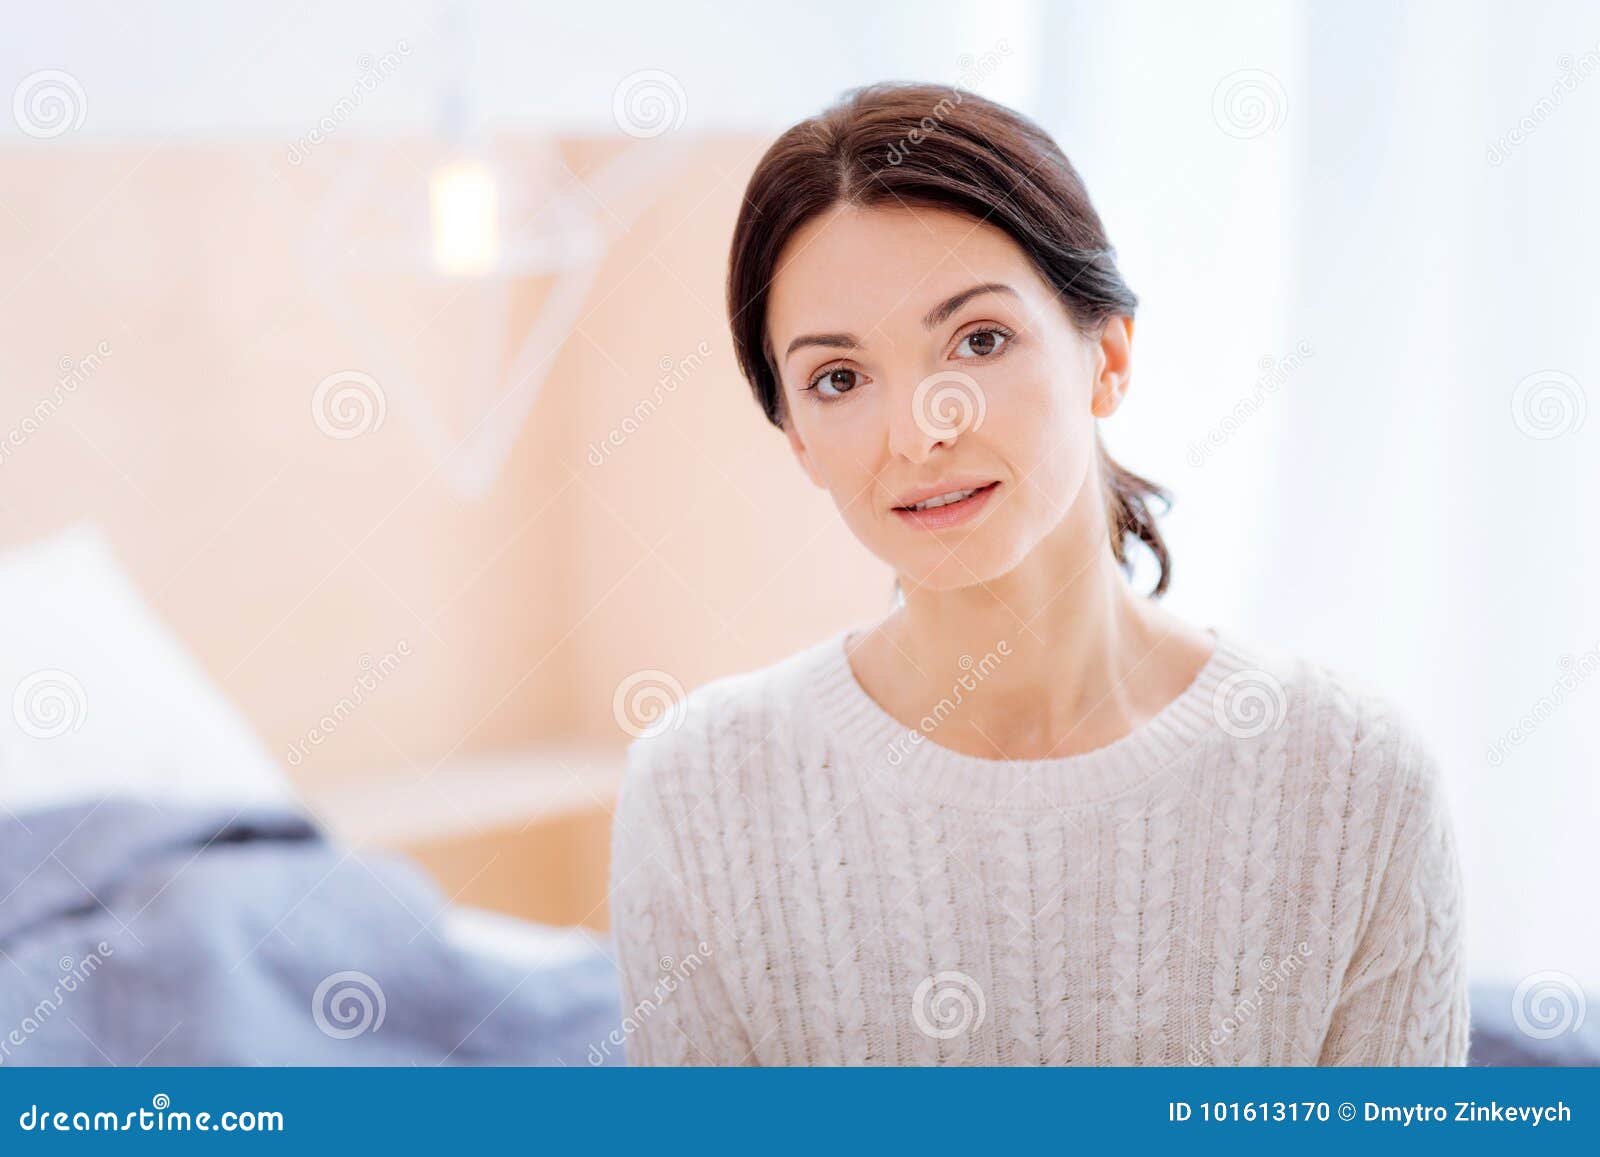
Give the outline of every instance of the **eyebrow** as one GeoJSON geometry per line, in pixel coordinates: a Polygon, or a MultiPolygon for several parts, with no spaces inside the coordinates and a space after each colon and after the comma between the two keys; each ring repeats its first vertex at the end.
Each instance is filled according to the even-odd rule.
{"type": "Polygon", "coordinates": [[[1005,293],[1017,298],[1017,292],[1007,284],[989,282],[973,286],[950,297],[930,311],[922,320],[922,324],[925,329],[931,329],[945,321],[972,298],[988,293],[1005,293]]]}
{"type": "MultiPolygon", "coordinates": [[[[987,293],[1005,293],[1015,298],[1019,295],[1011,286],[1002,283],[988,282],[972,286],[953,295],[930,310],[921,321],[924,329],[931,329],[945,321],[970,300],[987,293]]],[[[844,349],[861,348],[861,342],[855,335],[843,332],[835,333],[803,334],[793,339],[785,351],[785,360],[800,348],[811,346],[844,349]]]]}
{"type": "Polygon", "coordinates": [[[859,348],[860,340],[850,333],[832,333],[830,334],[811,334],[797,336],[789,345],[785,353],[785,360],[800,348],[812,346],[847,349],[859,348]]]}

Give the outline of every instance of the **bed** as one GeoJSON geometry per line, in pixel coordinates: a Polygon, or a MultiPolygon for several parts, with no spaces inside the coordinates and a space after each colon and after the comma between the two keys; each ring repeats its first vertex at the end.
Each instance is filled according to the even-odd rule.
{"type": "Polygon", "coordinates": [[[144,601],[99,529],[79,524],[0,556],[0,605],[14,610],[0,621],[0,685],[11,700],[0,725],[0,948],[10,980],[0,986],[0,1064],[461,1064],[616,1064],[617,1050],[598,1047],[620,1024],[614,973],[605,937],[578,929],[550,927],[448,902],[419,869],[397,857],[354,853],[307,815],[287,777],[238,712],[144,601]]]}

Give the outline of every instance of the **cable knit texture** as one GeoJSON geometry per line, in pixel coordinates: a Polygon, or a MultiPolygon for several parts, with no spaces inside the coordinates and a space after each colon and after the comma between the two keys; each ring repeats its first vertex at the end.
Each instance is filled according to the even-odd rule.
{"type": "MultiPolygon", "coordinates": [[[[897,1065],[1465,1064],[1469,1043],[1459,866],[1446,798],[1434,758],[1393,706],[1346,674],[1212,630],[1216,648],[1190,687],[1128,735],[1096,751],[1043,760],[994,761],[939,746],[936,719],[907,730],[866,694],[848,664],[852,628],[759,670],[718,679],[691,692],[668,728],[632,743],[613,831],[612,912],[624,996],[626,1057],[632,1064],[897,1065]]],[[[964,657],[949,699],[959,702],[1003,656],[964,657]]]]}

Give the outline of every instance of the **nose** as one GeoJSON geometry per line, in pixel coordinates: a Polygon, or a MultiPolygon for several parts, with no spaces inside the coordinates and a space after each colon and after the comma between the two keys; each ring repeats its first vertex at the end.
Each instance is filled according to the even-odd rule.
{"type": "Polygon", "coordinates": [[[912,382],[891,393],[889,427],[890,450],[911,462],[922,463],[938,445],[952,446],[963,432],[976,426],[983,414],[984,400],[978,384],[970,375],[957,371],[942,371],[912,382]]]}

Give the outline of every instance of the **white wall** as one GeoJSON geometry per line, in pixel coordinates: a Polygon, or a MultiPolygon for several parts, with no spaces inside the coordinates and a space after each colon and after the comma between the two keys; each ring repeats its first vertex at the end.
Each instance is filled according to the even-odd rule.
{"type": "MultiPolygon", "coordinates": [[[[401,68],[365,98],[358,119],[363,131],[416,132],[438,124],[441,96],[453,76],[465,76],[476,113],[497,125],[572,131],[608,130],[612,123],[614,94],[623,78],[641,70],[667,71],[683,88],[684,131],[765,130],[807,114],[852,84],[885,77],[960,80],[963,54],[977,56],[1002,39],[1013,45],[1018,63],[990,85],[971,86],[1005,100],[1026,101],[1033,78],[1034,5],[1024,0],[986,3],[981,10],[957,0],[872,4],[835,0],[804,5],[615,4],[376,2],[246,5],[184,0],[138,6],[99,0],[28,6],[10,19],[0,46],[0,85],[9,95],[17,80],[42,68],[65,70],[80,82],[88,105],[81,138],[290,132],[315,122],[356,86],[371,60],[408,45],[401,68]]],[[[0,120],[0,139],[25,138],[7,118],[0,120]]]]}

